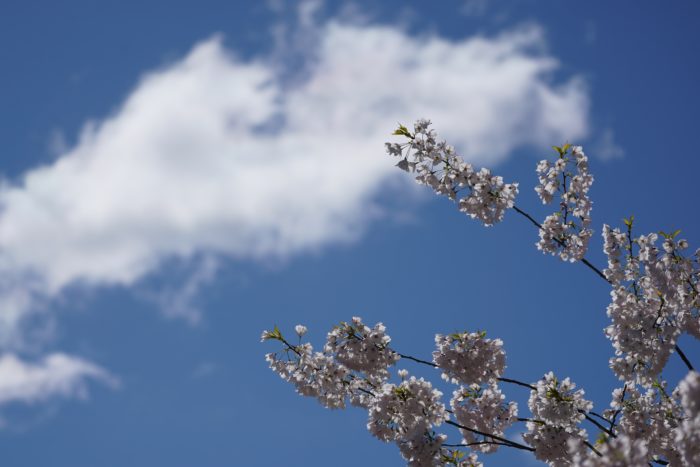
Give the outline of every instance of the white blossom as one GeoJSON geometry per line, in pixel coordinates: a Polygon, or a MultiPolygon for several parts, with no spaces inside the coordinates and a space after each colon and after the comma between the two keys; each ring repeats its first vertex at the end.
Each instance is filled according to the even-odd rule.
{"type": "Polygon", "coordinates": [[[528,404],[533,420],[527,422],[528,432],[523,435],[523,439],[535,449],[535,456],[553,466],[568,465],[572,462],[576,450],[572,451],[571,446],[581,446],[586,437],[586,431],[577,426],[583,420],[586,414],[592,407],[592,403],[583,398],[584,390],[575,390],[576,385],[566,378],[560,382],[551,371],[535,384],[535,389],[531,393],[528,404]]]}
{"type": "Polygon", "coordinates": [[[677,394],[667,394],[665,382],[659,382],[643,392],[638,391],[636,387],[627,385],[622,389],[618,389],[613,392],[613,399],[611,403],[611,411],[605,411],[608,417],[614,416],[610,413],[617,410],[621,416],[616,431],[619,436],[626,436],[633,440],[640,440],[644,442],[650,456],[663,456],[670,460],[679,459],[673,440],[673,434],[682,415],[682,410],[678,402],[677,394]],[[623,390],[626,397],[622,398],[623,390]]]}
{"type": "Polygon", "coordinates": [[[573,458],[569,448],[569,444],[580,445],[586,437],[586,430],[569,427],[561,427],[548,425],[543,422],[527,422],[526,426],[529,431],[523,434],[523,440],[536,450],[534,454],[536,458],[556,467],[570,465],[573,458]]]}
{"type": "MultiPolygon", "coordinates": [[[[505,430],[509,428],[517,418],[518,408],[515,402],[504,403],[505,397],[496,385],[494,384],[482,389],[478,384],[467,387],[461,387],[454,392],[450,404],[456,420],[460,425],[503,438],[505,430]]],[[[466,444],[482,442],[486,444],[474,445],[472,449],[486,453],[495,452],[498,448],[498,444],[489,444],[494,438],[477,435],[471,431],[459,429],[466,444]]]]}
{"type": "Polygon", "coordinates": [[[387,368],[395,363],[400,359],[399,355],[388,347],[391,340],[386,333],[385,326],[381,323],[377,323],[372,329],[365,325],[360,317],[354,317],[351,323],[342,323],[328,333],[327,340],[324,351],[335,356],[336,360],[352,370],[362,372],[369,376],[373,376],[385,380],[388,376],[387,368]]]}
{"type": "Polygon", "coordinates": [[[675,434],[675,442],[683,461],[684,465],[700,465],[700,374],[692,370],[679,385],[679,392],[682,406],[685,412],[684,419],[677,428],[675,434]]]}
{"type": "Polygon", "coordinates": [[[513,207],[518,190],[518,183],[505,184],[502,177],[493,175],[486,167],[477,171],[457,154],[452,146],[447,145],[444,141],[438,143],[435,131],[429,128],[431,123],[427,120],[419,120],[415,123],[412,135],[403,125],[394,133],[407,137],[409,141],[403,145],[396,143],[386,143],[387,154],[401,158],[397,165],[400,169],[417,174],[416,181],[421,184],[430,186],[436,193],[447,196],[450,200],[457,200],[458,194],[464,190],[469,192],[458,200],[459,210],[489,226],[501,221],[506,210],[513,207]]]}
{"type": "Polygon", "coordinates": [[[675,241],[675,234],[666,234],[661,249],[657,247],[658,235],[654,233],[633,238],[631,233],[633,217],[625,221],[628,228],[627,234],[604,225],[603,231],[605,252],[608,257],[608,267],[605,271],[606,278],[613,284],[612,299],[606,311],[612,322],[605,330],[615,349],[615,357],[610,360],[611,368],[622,381],[633,381],[648,387],[654,383],[675,348],[678,338],[683,331],[700,337],[698,279],[699,275],[696,258],[688,258],[683,255],[683,250],[687,249],[687,240],[675,241]]]}
{"type": "MultiPolygon", "coordinates": [[[[604,331],[616,350],[609,363],[612,370],[626,384],[614,391],[610,408],[601,415],[591,412],[593,406],[567,377],[560,382],[551,371],[535,384],[527,403],[531,414],[522,440],[534,449],[535,457],[553,466],[644,466],[654,462],[676,465],[700,465],[700,375],[692,370],[671,394],[660,376],[671,354],[680,350],[675,343],[683,332],[700,338],[700,249],[687,255],[688,241],[677,238],[678,232],[632,236],[633,217],[624,220],[627,232],[604,225],[603,235],[607,266],[602,274],[612,287],[607,313],[611,321],[604,331]],[[601,430],[594,448],[580,424],[586,419],[601,430]]],[[[368,430],[379,439],[396,443],[408,466],[482,466],[475,455],[446,443],[446,435],[432,431],[453,415],[465,445],[486,454],[503,444],[492,437],[506,438],[505,432],[518,418],[518,404],[506,401],[497,384],[505,370],[505,355],[501,339],[487,339],[484,332],[436,335],[433,359],[444,380],[461,385],[450,400],[451,412],[445,409],[441,393],[423,378],[410,377],[405,369],[398,370],[399,384],[389,383],[389,369],[401,356],[389,347],[391,340],[381,322],[371,328],[355,317],[350,323],[342,323],[329,333],[322,353],[314,351],[310,344],[290,345],[276,328],[262,333],[262,340],[279,340],[285,344],[284,355],[268,354],[270,365],[281,377],[295,385],[298,393],[315,397],[328,408],[344,408],[347,401],[368,410],[368,430]]],[[[395,134],[408,138],[407,144],[387,143],[387,153],[400,158],[397,167],[416,174],[416,181],[457,202],[460,210],[488,226],[502,220],[505,210],[513,207],[519,185],[506,183],[487,169],[476,170],[457,155],[452,147],[438,140],[428,120],[418,120],[412,133],[402,125],[395,134]]],[[[588,170],[588,159],[580,146],[564,145],[556,162],[540,161],[537,167],[539,182],[535,190],[544,204],[559,201],[559,210],[544,219],[537,248],[571,262],[584,258],[592,232],[590,228],[592,204],[588,194],[594,179],[588,170]]],[[[303,325],[294,327],[299,338],[307,332],[303,325]]]]}
{"type": "Polygon", "coordinates": [[[435,340],[437,350],[433,352],[433,361],[442,371],[442,378],[453,383],[469,385],[495,381],[501,376],[505,367],[505,353],[502,348],[503,342],[499,339],[487,339],[484,332],[474,333],[463,332],[446,335],[437,334],[435,340]]]}
{"type": "Polygon", "coordinates": [[[612,229],[606,223],[603,227],[604,251],[607,256],[608,262],[608,267],[604,272],[607,279],[614,285],[619,285],[623,280],[631,279],[622,263],[622,258],[628,249],[628,240],[626,234],[617,229],[612,229]]]}
{"type": "Polygon", "coordinates": [[[367,425],[368,430],[379,439],[385,441],[397,441],[411,439],[429,430],[434,426],[439,426],[447,419],[448,415],[441,400],[442,393],[432,387],[430,382],[412,376],[408,379],[403,381],[398,385],[386,383],[376,393],[373,403],[369,408],[369,419],[367,425]]]}
{"type": "Polygon", "coordinates": [[[592,409],[592,403],[583,398],[585,392],[581,389],[575,390],[576,386],[568,377],[560,382],[550,371],[534,385],[536,389],[532,391],[528,403],[529,407],[534,419],[554,426],[573,427],[584,419],[584,414],[592,409]]]}
{"type": "Polygon", "coordinates": [[[402,456],[407,462],[407,467],[439,467],[444,465],[442,445],[447,438],[445,434],[433,434],[426,431],[415,436],[398,442],[399,449],[402,456]]]}
{"type": "Polygon", "coordinates": [[[590,451],[578,451],[573,460],[574,467],[645,467],[649,465],[649,457],[647,447],[645,441],[640,439],[633,439],[626,435],[620,435],[615,438],[611,438],[597,448],[601,455],[600,456],[590,451]]]}
{"type": "Polygon", "coordinates": [[[569,154],[568,150],[570,146],[565,144],[564,148],[556,148],[559,152],[559,159],[552,163],[546,160],[540,161],[537,166],[539,184],[534,188],[544,205],[552,202],[556,193],[560,192],[560,210],[546,217],[539,232],[540,236],[537,248],[544,252],[559,256],[563,260],[573,262],[584,258],[593,231],[589,228],[592,205],[588,192],[593,182],[593,177],[588,170],[588,159],[581,146],[574,146],[569,154]]]}
{"type": "Polygon", "coordinates": [[[330,357],[319,352],[314,352],[312,346],[307,343],[295,347],[295,351],[289,351],[289,359],[280,359],[276,354],[270,353],[265,356],[269,366],[285,380],[293,384],[300,395],[316,397],[322,405],[328,408],[345,408],[345,398],[350,394],[349,370],[336,362],[330,357]]]}

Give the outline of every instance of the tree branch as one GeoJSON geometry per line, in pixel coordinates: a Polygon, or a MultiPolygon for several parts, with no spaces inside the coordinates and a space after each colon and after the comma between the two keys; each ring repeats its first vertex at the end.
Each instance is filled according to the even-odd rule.
{"type": "Polygon", "coordinates": [[[464,426],[450,420],[446,420],[445,423],[456,427],[473,433],[479,435],[499,441],[510,447],[511,447],[532,452],[536,450],[533,448],[498,436],[482,432],[481,431],[464,426]]]}
{"type": "MultiPolygon", "coordinates": [[[[585,258],[581,258],[580,262],[582,263],[590,269],[601,278],[609,284],[613,284],[608,280],[604,273],[598,268],[585,258]]],[[[542,225],[535,219],[531,215],[514,205],[513,208],[516,212],[524,217],[539,229],[543,230],[542,225]]],[[[675,349],[679,356],[687,367],[689,371],[694,371],[694,367],[676,343],[675,349]]],[[[564,248],[565,244],[562,240],[555,238],[555,241],[564,248]]]]}

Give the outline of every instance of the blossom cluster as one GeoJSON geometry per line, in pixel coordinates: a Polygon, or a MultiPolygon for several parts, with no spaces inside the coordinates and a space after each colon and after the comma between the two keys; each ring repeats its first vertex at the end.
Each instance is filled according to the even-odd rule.
{"type": "Polygon", "coordinates": [[[621,435],[602,444],[599,451],[600,456],[592,452],[580,451],[576,452],[573,457],[573,464],[577,467],[614,467],[643,466],[649,465],[649,458],[647,446],[641,439],[633,439],[626,435],[621,435]]]}
{"type": "Polygon", "coordinates": [[[540,239],[536,247],[544,252],[559,256],[562,260],[575,261],[582,259],[586,252],[593,232],[590,228],[592,204],[588,192],[593,182],[593,178],[588,169],[588,159],[581,146],[572,146],[567,144],[562,147],[554,147],[560,157],[553,163],[547,160],[541,160],[537,166],[539,182],[535,189],[543,204],[551,204],[556,193],[560,193],[560,210],[546,217],[540,230],[540,239]]]}
{"type": "MultiPolygon", "coordinates": [[[[505,397],[496,384],[492,383],[485,388],[475,384],[468,387],[461,387],[454,392],[450,404],[456,420],[458,424],[472,428],[476,430],[503,438],[505,431],[517,420],[518,407],[516,402],[504,403],[505,397]]],[[[495,438],[477,434],[472,431],[461,429],[461,434],[465,442],[473,445],[472,449],[486,453],[495,452],[500,445],[488,441],[494,441],[495,438]]]]}
{"type": "Polygon", "coordinates": [[[334,328],[328,335],[324,351],[330,354],[334,354],[337,361],[354,371],[359,371],[380,379],[386,379],[388,375],[387,368],[395,363],[400,359],[399,355],[388,347],[391,339],[386,333],[386,329],[382,323],[377,323],[372,329],[365,325],[359,317],[353,317],[351,323],[342,323],[334,328]]]}
{"type": "Polygon", "coordinates": [[[272,353],[266,354],[266,359],[273,370],[283,379],[293,384],[300,395],[316,397],[322,405],[328,408],[344,408],[352,383],[349,377],[350,373],[348,369],[322,353],[313,351],[313,347],[308,343],[294,347],[291,358],[285,359],[280,359],[277,354],[272,353]]]}
{"type": "Polygon", "coordinates": [[[610,364],[614,372],[621,380],[634,382],[649,387],[655,382],[675,348],[679,336],[683,331],[696,337],[700,336],[700,295],[698,291],[700,283],[699,250],[688,258],[683,252],[689,248],[686,240],[676,240],[677,232],[670,234],[662,233],[664,237],[661,249],[657,245],[659,237],[656,233],[632,237],[633,219],[625,219],[626,232],[605,225],[603,230],[604,250],[608,258],[608,268],[603,272],[613,287],[610,306],[606,309],[612,323],[604,330],[616,350],[610,364]]]}
{"type": "Polygon", "coordinates": [[[503,342],[499,339],[487,339],[484,332],[472,333],[465,332],[446,335],[439,334],[435,336],[436,349],[433,353],[433,361],[442,371],[442,378],[455,384],[463,384],[468,385],[496,381],[504,371],[505,365],[505,353],[502,348],[503,342]]]}
{"type": "MultiPolygon", "coordinates": [[[[618,411],[622,417],[616,431],[619,436],[624,436],[643,443],[649,455],[662,456],[671,461],[679,461],[679,456],[673,443],[674,433],[683,414],[683,410],[679,403],[678,391],[668,394],[666,382],[660,382],[651,387],[642,391],[631,385],[627,385],[623,388],[614,390],[611,405],[611,410],[618,411]]],[[[606,415],[612,415],[609,410],[606,415]]]]}
{"type": "Polygon", "coordinates": [[[388,383],[383,385],[381,389],[375,393],[375,401],[369,408],[369,419],[367,425],[368,430],[376,437],[384,441],[391,441],[414,440],[433,427],[441,425],[447,418],[447,413],[444,405],[441,401],[442,393],[432,387],[430,382],[412,376],[408,379],[403,381],[398,385],[388,383]]]}
{"type": "Polygon", "coordinates": [[[603,226],[603,238],[608,267],[602,272],[584,258],[591,236],[590,215],[592,205],[588,192],[594,179],[588,170],[588,160],[580,146],[555,147],[560,157],[555,162],[541,161],[537,167],[539,182],[535,190],[545,205],[559,197],[559,211],[547,217],[542,225],[513,204],[519,184],[507,184],[484,168],[478,172],[443,141],[439,142],[427,119],[417,121],[412,132],[402,125],[394,134],[408,138],[407,144],[387,143],[387,152],[400,158],[398,168],[418,174],[415,180],[458,202],[460,209],[488,226],[501,220],[507,208],[512,208],[541,228],[538,249],[569,261],[581,260],[611,285],[611,301],[606,310],[611,322],[604,330],[616,353],[610,360],[610,369],[625,384],[613,392],[609,409],[594,413],[592,404],[568,377],[560,381],[551,371],[533,385],[504,377],[505,353],[501,339],[487,339],[485,331],[436,335],[432,362],[403,355],[390,348],[391,340],[381,322],[370,328],[359,317],[335,327],[329,334],[322,352],[314,352],[311,344],[301,342],[307,328],[295,327],[300,343],[292,346],[277,329],[263,332],[263,339],[283,342],[283,351],[267,355],[269,366],[303,395],[315,397],[327,408],[344,408],[348,402],[368,410],[368,431],[381,440],[395,443],[410,467],[481,467],[476,453],[490,454],[503,447],[527,450],[551,466],[644,466],[653,463],[678,466],[700,465],[700,377],[676,343],[683,332],[700,339],[700,249],[688,255],[688,241],[677,239],[679,232],[632,236],[633,217],[625,219],[626,231],[603,226]],[[409,377],[406,369],[399,369],[393,382],[390,370],[401,357],[439,370],[444,383],[457,384],[447,409],[438,386],[423,378],[409,377]],[[520,418],[517,403],[507,400],[498,384],[509,383],[530,389],[529,417],[520,418]],[[673,391],[661,375],[672,353],[677,353],[690,371],[673,391]],[[448,436],[433,429],[449,424],[458,430],[459,442],[447,444],[448,436]],[[507,433],[519,422],[526,422],[522,442],[510,440],[507,433]],[[596,442],[591,442],[582,424],[589,423],[598,431],[596,442]]]}
{"type": "Polygon", "coordinates": [[[417,173],[416,182],[429,186],[437,193],[446,196],[452,200],[457,200],[458,194],[466,189],[469,193],[459,198],[458,203],[459,210],[489,226],[501,221],[506,210],[513,207],[518,190],[518,183],[504,183],[503,177],[493,175],[486,167],[476,171],[473,166],[465,161],[456,153],[454,148],[443,141],[438,141],[435,131],[430,129],[430,120],[419,120],[415,123],[413,134],[404,125],[394,132],[395,135],[404,136],[409,140],[406,144],[386,143],[387,154],[401,158],[397,166],[403,170],[417,173]]]}
{"type": "Polygon", "coordinates": [[[676,430],[674,440],[679,450],[683,465],[700,465],[700,373],[696,372],[690,372],[686,378],[679,385],[679,395],[681,400],[681,404],[685,413],[685,417],[676,430]]]}
{"type": "MultiPolygon", "coordinates": [[[[358,317],[348,323],[342,323],[329,331],[323,352],[314,352],[310,343],[290,344],[277,328],[263,332],[262,339],[282,341],[283,351],[267,356],[271,368],[285,380],[294,385],[299,394],[314,397],[327,408],[344,408],[348,402],[368,411],[367,430],[380,440],[395,443],[409,467],[457,466],[461,467],[482,466],[475,453],[490,454],[502,447],[515,447],[532,451],[537,458],[553,466],[575,465],[584,467],[601,466],[644,465],[652,461],[669,462],[673,465],[698,465],[700,456],[700,374],[693,372],[672,392],[664,381],[658,381],[644,390],[631,381],[614,391],[610,408],[601,415],[592,412],[592,404],[568,377],[560,381],[551,371],[535,383],[529,384],[501,377],[505,366],[505,354],[500,339],[486,339],[484,332],[437,335],[433,363],[411,357],[406,358],[435,368],[441,372],[443,380],[460,386],[453,391],[449,411],[442,400],[443,394],[428,380],[409,375],[405,369],[398,370],[399,381],[393,382],[389,370],[399,359],[399,354],[389,347],[391,340],[381,322],[370,328],[358,317]],[[498,385],[501,381],[531,388],[528,403],[530,418],[518,418],[518,404],[508,401],[498,385]],[[446,443],[448,436],[434,430],[445,424],[453,425],[459,432],[458,450],[446,443]],[[527,430],[522,436],[525,445],[507,439],[507,431],[518,422],[524,422],[527,430]],[[589,442],[587,432],[580,424],[590,420],[601,432],[595,447],[589,442]]],[[[306,327],[299,325],[295,329],[300,340],[306,333],[306,327]]]]}
{"type": "Polygon", "coordinates": [[[533,419],[527,422],[528,432],[523,435],[523,439],[534,448],[536,457],[553,465],[568,464],[572,458],[572,451],[576,452],[587,436],[586,431],[578,426],[584,418],[586,413],[592,409],[592,403],[583,398],[584,390],[575,390],[576,385],[567,378],[559,382],[553,373],[549,372],[544,377],[536,383],[535,388],[531,393],[528,403],[533,419]]]}
{"type": "MultiPolygon", "coordinates": [[[[314,352],[311,343],[291,344],[276,326],[272,331],[263,331],[261,341],[280,341],[283,346],[281,351],[265,355],[270,368],[286,381],[294,385],[300,395],[314,397],[326,408],[345,408],[348,403],[368,410],[368,430],[381,440],[395,442],[409,466],[423,467],[449,465],[467,467],[480,465],[475,456],[457,458],[450,454],[450,450],[441,447],[446,435],[433,433],[432,428],[441,424],[449,417],[441,398],[443,394],[432,387],[431,383],[422,378],[409,377],[405,369],[398,372],[402,380],[398,385],[390,382],[388,368],[401,359],[399,355],[388,347],[391,340],[381,322],[371,328],[363,323],[361,318],[356,317],[349,323],[343,322],[328,333],[323,352],[314,352]]],[[[298,325],[294,328],[300,340],[307,332],[306,326],[298,325]]]]}

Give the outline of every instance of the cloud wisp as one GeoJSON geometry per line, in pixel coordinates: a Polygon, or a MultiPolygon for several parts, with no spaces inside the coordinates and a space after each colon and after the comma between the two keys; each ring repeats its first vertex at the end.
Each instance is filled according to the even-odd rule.
{"type": "MultiPolygon", "coordinates": [[[[290,84],[279,76],[273,59],[240,60],[216,37],[197,43],[186,57],[160,70],[146,74],[113,115],[86,124],[76,144],[50,164],[27,171],[19,181],[2,184],[0,196],[0,345],[11,346],[21,341],[21,325],[38,307],[39,301],[48,302],[70,286],[130,286],[157,270],[165,261],[206,255],[251,260],[291,257],[335,242],[354,241],[378,212],[374,199],[385,188],[408,189],[396,178],[391,159],[383,156],[383,142],[397,123],[429,116],[443,135],[457,145],[462,154],[476,164],[495,164],[519,147],[580,138],[587,133],[588,98],[585,87],[577,76],[556,84],[550,77],[558,62],[546,53],[544,37],[537,27],[520,28],[495,37],[477,37],[452,42],[435,36],[412,37],[401,29],[377,25],[358,26],[332,21],[318,27],[316,48],[305,64],[304,78],[290,84]]],[[[165,301],[179,304],[169,315],[196,315],[181,302],[182,295],[165,301]]],[[[205,270],[198,283],[209,278],[205,270]]]]}
{"type": "Polygon", "coordinates": [[[0,406],[12,403],[20,403],[31,404],[44,401],[53,397],[76,398],[83,399],[87,397],[86,380],[91,379],[100,381],[115,389],[119,384],[118,380],[103,369],[85,360],[75,357],[60,353],[53,353],[44,357],[39,363],[27,363],[11,353],[7,353],[0,356],[0,406]]]}

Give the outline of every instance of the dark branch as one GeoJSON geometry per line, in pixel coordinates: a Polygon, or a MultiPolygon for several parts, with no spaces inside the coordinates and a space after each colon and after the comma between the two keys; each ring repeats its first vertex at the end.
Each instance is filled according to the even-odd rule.
{"type": "Polygon", "coordinates": [[[459,424],[450,420],[446,420],[445,423],[456,427],[473,433],[479,435],[499,441],[503,443],[509,447],[511,447],[532,452],[536,451],[534,448],[494,435],[482,432],[459,424]]]}

